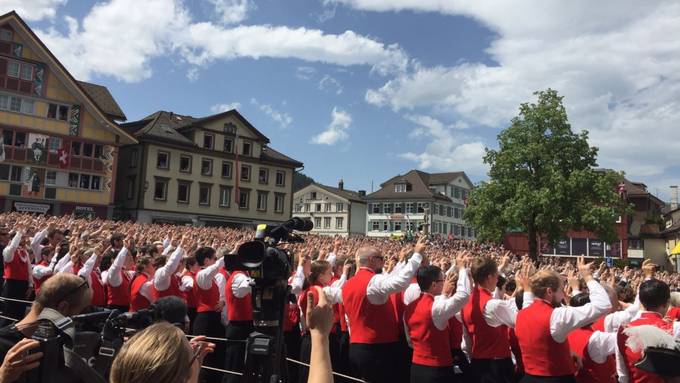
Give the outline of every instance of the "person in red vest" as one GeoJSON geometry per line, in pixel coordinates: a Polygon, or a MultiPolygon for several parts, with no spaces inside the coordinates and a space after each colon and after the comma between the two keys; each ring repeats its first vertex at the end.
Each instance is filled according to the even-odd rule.
{"type": "MultiPolygon", "coordinates": [[[[26,300],[32,292],[32,274],[31,270],[32,266],[30,256],[26,248],[29,239],[26,233],[26,229],[23,225],[18,224],[11,242],[3,249],[4,273],[4,284],[1,297],[20,300],[26,300]]],[[[8,301],[4,301],[3,315],[16,319],[22,319],[26,313],[27,305],[23,303],[8,301]]],[[[12,323],[7,320],[2,321],[8,324],[12,323]]]]}
{"type": "MultiPolygon", "coordinates": [[[[514,327],[518,311],[515,300],[503,300],[497,288],[500,273],[497,264],[493,259],[485,257],[479,257],[473,259],[470,271],[475,285],[469,301],[462,311],[462,317],[465,329],[469,335],[471,342],[470,364],[471,374],[476,381],[486,383],[514,382],[514,368],[511,357],[511,349],[509,340],[508,329],[514,327]]],[[[519,275],[516,279],[517,283],[524,287],[523,300],[523,307],[527,307],[532,301],[532,297],[528,290],[528,286],[521,285],[529,283],[519,275]]],[[[528,274],[525,269],[522,274],[528,274]]]]}
{"type": "Polygon", "coordinates": [[[56,257],[53,248],[48,245],[41,247],[40,252],[41,250],[40,262],[32,267],[32,275],[35,294],[38,295],[42,284],[53,275],[56,264],[56,257]]]}
{"type": "Polygon", "coordinates": [[[196,260],[194,255],[183,258],[184,270],[181,276],[180,287],[181,292],[184,294],[184,298],[187,304],[187,315],[189,318],[189,328],[188,332],[190,333],[197,314],[197,299],[194,287],[196,283],[196,276],[200,268],[196,260]]]}
{"type": "Polygon", "coordinates": [[[625,367],[626,378],[632,383],[662,383],[667,381],[664,378],[654,373],[645,371],[636,367],[636,365],[642,358],[644,350],[636,349],[632,349],[626,341],[630,330],[634,330],[637,326],[653,326],[661,329],[676,337],[676,343],[680,336],[680,322],[675,322],[664,320],[664,315],[667,313],[670,299],[670,288],[665,282],[655,279],[649,279],[641,283],[639,289],[639,298],[643,309],[638,318],[630,322],[627,329],[621,329],[618,334],[617,341],[625,367]]]}
{"type": "Polygon", "coordinates": [[[153,293],[154,300],[167,296],[176,296],[185,299],[185,296],[180,289],[181,279],[178,275],[178,273],[182,265],[181,261],[184,253],[183,247],[186,241],[186,237],[182,237],[181,241],[177,248],[173,251],[168,259],[164,258],[167,256],[159,256],[158,258],[161,262],[162,266],[157,268],[153,276],[152,295],[153,293]],[[167,261],[163,264],[164,259],[167,261]]]}
{"type": "MultiPolygon", "coordinates": [[[[228,325],[226,327],[226,338],[234,340],[246,340],[250,334],[254,330],[253,323],[253,316],[252,299],[251,295],[254,282],[250,277],[247,271],[233,271],[229,276],[225,288],[225,295],[228,325]]],[[[228,342],[226,346],[225,355],[225,369],[234,371],[243,372],[245,365],[245,342],[228,342]]],[[[240,382],[240,377],[230,374],[224,374],[222,383],[236,383],[240,382]]]]}
{"type": "Polygon", "coordinates": [[[404,321],[413,349],[412,364],[410,370],[410,383],[448,383],[454,379],[453,360],[451,351],[449,322],[462,308],[468,301],[471,288],[465,267],[467,258],[460,253],[456,260],[456,265],[460,271],[455,294],[451,295],[454,288],[453,283],[455,276],[451,275],[446,279],[440,267],[436,266],[429,266],[421,267],[417,273],[417,279],[421,292],[420,297],[406,306],[404,314],[404,321]]]}
{"type": "Polygon", "coordinates": [[[87,281],[92,291],[91,305],[99,307],[103,307],[106,306],[106,298],[107,298],[105,286],[103,283],[99,267],[101,263],[103,255],[104,254],[108,253],[110,245],[106,247],[98,245],[78,273],[79,276],[87,281]]]}
{"type": "Polygon", "coordinates": [[[611,303],[605,290],[592,276],[591,271],[592,263],[585,263],[584,258],[580,257],[577,262],[577,268],[582,279],[586,281],[590,296],[590,303],[580,307],[561,306],[564,296],[564,281],[558,273],[552,270],[540,270],[531,280],[530,288],[535,298],[532,304],[518,313],[516,322],[515,331],[521,351],[525,374],[521,382],[575,382],[575,365],[567,338],[571,332],[595,321],[611,309],[611,303]]]}
{"type": "MultiPolygon", "coordinates": [[[[134,263],[134,259],[130,252],[128,247],[123,246],[117,254],[109,269],[102,273],[102,279],[106,285],[107,297],[107,303],[110,309],[117,309],[126,312],[129,310],[130,300],[130,282],[134,274],[134,270],[129,270],[126,268],[131,268],[134,263]]],[[[129,242],[127,246],[132,246],[129,242]]]]}
{"type": "MultiPolygon", "coordinates": [[[[616,345],[617,339],[616,333],[609,333],[595,330],[593,324],[588,324],[569,333],[568,337],[568,341],[571,351],[580,358],[581,362],[575,376],[578,383],[614,383],[616,380],[616,364],[615,357],[617,349],[616,345]]],[[[581,293],[570,298],[569,307],[580,307],[590,303],[589,294],[585,293],[581,293]]]]}
{"type": "MultiPolygon", "coordinates": [[[[215,249],[211,247],[200,247],[193,253],[201,270],[196,275],[196,283],[193,287],[197,302],[197,313],[191,333],[220,338],[224,337],[224,328],[221,322],[220,313],[224,304],[220,299],[220,290],[225,286],[219,286],[219,271],[224,265],[224,257],[218,258],[215,249]]],[[[214,353],[206,355],[205,365],[216,368],[223,368],[224,348],[218,343],[214,353]]],[[[220,382],[223,376],[218,372],[202,369],[201,374],[202,380],[212,383],[220,382]]]]}
{"type": "Polygon", "coordinates": [[[359,269],[343,288],[342,298],[349,324],[350,340],[349,358],[351,375],[372,383],[393,382],[397,380],[393,368],[389,368],[395,356],[395,350],[399,344],[399,330],[393,301],[389,299],[391,294],[405,290],[423,260],[423,253],[427,244],[427,239],[424,235],[418,240],[413,254],[405,266],[397,273],[389,275],[381,275],[384,264],[384,258],[379,249],[372,247],[362,247],[357,250],[356,261],[359,269]]]}
{"type": "Polygon", "coordinates": [[[130,282],[130,303],[129,312],[136,312],[143,309],[146,309],[155,301],[152,290],[153,286],[153,277],[155,272],[154,261],[148,256],[140,256],[136,262],[136,272],[130,282]]]}

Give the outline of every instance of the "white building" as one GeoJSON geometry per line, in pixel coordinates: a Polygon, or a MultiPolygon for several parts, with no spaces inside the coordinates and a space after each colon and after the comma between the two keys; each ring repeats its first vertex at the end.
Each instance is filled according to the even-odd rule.
{"type": "Polygon", "coordinates": [[[367,236],[382,237],[404,234],[410,231],[415,232],[426,223],[430,224],[428,232],[432,234],[451,235],[457,238],[471,239],[475,237],[474,229],[463,220],[463,214],[467,197],[473,185],[464,172],[428,173],[416,170],[412,170],[405,174],[394,177],[380,185],[381,189],[368,195],[367,236]]]}
{"type": "Polygon", "coordinates": [[[311,233],[323,235],[340,235],[345,237],[352,235],[364,235],[366,231],[366,191],[352,191],[344,189],[344,184],[341,179],[337,188],[319,184],[313,183],[294,193],[293,217],[308,218],[315,224],[311,233]]]}

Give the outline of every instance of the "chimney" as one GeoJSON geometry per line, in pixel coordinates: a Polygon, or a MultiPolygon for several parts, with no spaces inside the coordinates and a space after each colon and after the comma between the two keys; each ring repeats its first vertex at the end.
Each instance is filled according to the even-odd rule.
{"type": "Polygon", "coordinates": [[[671,210],[676,210],[678,207],[678,185],[674,185],[670,187],[671,189],[671,201],[670,206],[671,210]]]}
{"type": "Polygon", "coordinates": [[[338,189],[340,190],[344,190],[344,182],[341,178],[338,184],[338,189]]]}
{"type": "Polygon", "coordinates": [[[365,197],[366,195],[366,191],[364,190],[359,190],[358,193],[360,197],[365,197]]]}

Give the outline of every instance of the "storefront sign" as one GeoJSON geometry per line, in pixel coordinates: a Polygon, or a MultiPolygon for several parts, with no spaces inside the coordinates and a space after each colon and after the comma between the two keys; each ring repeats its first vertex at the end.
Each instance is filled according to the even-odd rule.
{"type": "Polygon", "coordinates": [[[15,202],[14,205],[15,210],[21,212],[34,213],[38,213],[45,214],[49,210],[51,206],[47,204],[28,203],[20,202],[15,202]]]}

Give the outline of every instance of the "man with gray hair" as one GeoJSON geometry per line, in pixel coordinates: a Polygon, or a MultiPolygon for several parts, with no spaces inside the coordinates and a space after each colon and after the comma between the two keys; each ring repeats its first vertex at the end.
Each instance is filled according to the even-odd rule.
{"type": "Polygon", "coordinates": [[[350,342],[349,356],[351,374],[371,383],[393,382],[397,380],[395,369],[386,367],[395,361],[395,350],[399,350],[399,325],[393,300],[389,299],[391,295],[405,290],[421,264],[427,241],[427,237],[421,237],[415,246],[413,255],[398,272],[388,275],[381,274],[384,264],[384,257],[376,247],[362,247],[357,250],[356,261],[359,268],[354,277],[349,280],[343,288],[342,298],[349,324],[350,342]]]}

